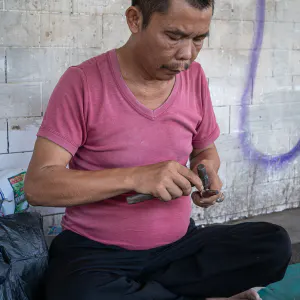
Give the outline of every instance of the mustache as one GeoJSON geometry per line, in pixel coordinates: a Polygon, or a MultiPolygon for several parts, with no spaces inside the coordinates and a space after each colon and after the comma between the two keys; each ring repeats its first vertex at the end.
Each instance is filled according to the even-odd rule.
{"type": "Polygon", "coordinates": [[[163,65],[160,67],[164,69],[177,70],[188,70],[191,64],[192,63],[186,63],[182,64],[184,63],[177,64],[179,63],[175,63],[171,64],[173,63],[169,64],[163,65]]]}

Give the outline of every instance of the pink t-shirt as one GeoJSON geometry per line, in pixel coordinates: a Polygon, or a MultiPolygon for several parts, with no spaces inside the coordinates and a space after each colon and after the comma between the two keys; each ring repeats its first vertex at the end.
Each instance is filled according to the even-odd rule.
{"type": "MultiPolygon", "coordinates": [[[[60,79],[52,94],[40,129],[37,135],[48,139],[69,151],[73,155],[68,168],[79,170],[97,170],[141,166],[169,160],[174,160],[185,166],[193,148],[201,149],[213,143],[220,134],[213,110],[206,77],[200,65],[194,62],[189,70],[177,75],[173,91],[165,103],[155,110],[148,109],[137,100],[122,78],[115,49],[68,69],[60,79]]],[[[138,250],[148,249],[172,243],[185,235],[188,229],[192,207],[190,197],[184,197],[165,203],[156,199],[133,205],[128,205],[125,198],[128,194],[91,204],[67,208],[62,223],[63,228],[73,231],[90,239],[103,243],[138,250]]]]}

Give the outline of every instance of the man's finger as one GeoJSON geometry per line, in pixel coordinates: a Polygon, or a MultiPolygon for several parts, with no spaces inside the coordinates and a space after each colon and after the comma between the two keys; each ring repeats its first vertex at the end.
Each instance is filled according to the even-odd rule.
{"type": "Polygon", "coordinates": [[[207,199],[202,198],[199,192],[194,192],[192,195],[192,199],[194,202],[196,204],[200,206],[201,205],[209,205],[214,201],[209,201],[210,198],[205,198],[207,199]]]}
{"type": "Polygon", "coordinates": [[[217,201],[218,198],[219,200],[220,195],[215,195],[217,196],[213,196],[208,198],[203,198],[203,197],[200,199],[204,202],[202,203],[211,203],[217,201]]]}
{"type": "Polygon", "coordinates": [[[221,191],[223,185],[222,182],[218,176],[217,179],[211,181],[210,189],[212,190],[216,190],[221,191]]]}
{"type": "Polygon", "coordinates": [[[185,177],[188,181],[198,189],[198,191],[202,191],[203,189],[203,185],[201,180],[194,172],[187,168],[181,165],[178,171],[181,175],[185,177]]]}
{"type": "Polygon", "coordinates": [[[214,203],[210,204],[202,204],[195,201],[193,201],[194,204],[199,207],[206,209],[211,207],[214,206],[214,203]]]}
{"type": "Polygon", "coordinates": [[[215,190],[206,190],[201,192],[201,197],[204,198],[209,198],[214,196],[219,195],[219,191],[215,190]]]}
{"type": "Polygon", "coordinates": [[[187,196],[191,194],[192,188],[190,181],[188,180],[183,176],[179,174],[173,179],[173,180],[176,185],[182,190],[183,194],[183,195],[187,196]]]}
{"type": "Polygon", "coordinates": [[[204,204],[199,205],[199,207],[204,208],[209,208],[215,205],[215,203],[211,203],[213,204],[208,204],[204,205],[204,204]]]}
{"type": "Polygon", "coordinates": [[[203,204],[196,202],[194,202],[196,205],[202,208],[209,208],[215,205],[216,203],[215,202],[210,204],[203,204]]]}
{"type": "Polygon", "coordinates": [[[159,192],[159,196],[158,198],[163,201],[170,201],[172,200],[172,196],[170,194],[167,189],[163,188],[165,189],[160,190],[159,192]]]}
{"type": "Polygon", "coordinates": [[[216,202],[219,197],[220,196],[215,196],[208,198],[204,198],[200,196],[202,195],[198,192],[194,192],[192,195],[192,198],[194,202],[197,202],[194,204],[200,205],[198,206],[205,205],[212,205],[216,202]]]}
{"type": "Polygon", "coordinates": [[[172,186],[166,188],[169,194],[171,195],[172,199],[176,199],[182,196],[183,195],[183,191],[175,184],[172,184],[172,186]]]}

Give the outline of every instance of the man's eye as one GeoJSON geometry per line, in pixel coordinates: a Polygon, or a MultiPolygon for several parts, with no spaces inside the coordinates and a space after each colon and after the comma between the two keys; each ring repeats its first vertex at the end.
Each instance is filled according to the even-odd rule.
{"type": "Polygon", "coordinates": [[[203,43],[204,39],[202,38],[198,38],[194,39],[194,42],[198,44],[199,44],[203,43]]]}
{"type": "Polygon", "coordinates": [[[180,38],[178,36],[172,35],[168,35],[169,38],[173,41],[178,41],[180,38]]]}

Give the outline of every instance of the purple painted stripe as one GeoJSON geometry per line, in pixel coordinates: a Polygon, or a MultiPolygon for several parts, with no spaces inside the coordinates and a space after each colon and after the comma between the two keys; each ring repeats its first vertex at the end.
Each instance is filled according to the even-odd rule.
{"type": "Polygon", "coordinates": [[[267,167],[271,166],[277,168],[275,167],[280,167],[292,160],[296,158],[300,153],[300,139],[296,146],[288,152],[284,154],[276,156],[268,155],[260,152],[251,144],[249,124],[248,120],[249,110],[248,106],[249,100],[251,96],[253,87],[255,83],[255,80],[264,34],[266,0],[257,0],[256,23],[256,28],[254,37],[249,70],[245,87],[241,102],[240,126],[240,130],[243,132],[240,135],[240,140],[244,154],[247,158],[267,167]]]}

